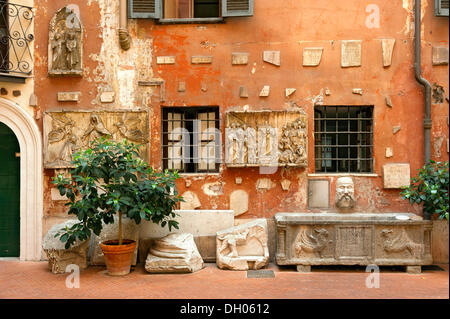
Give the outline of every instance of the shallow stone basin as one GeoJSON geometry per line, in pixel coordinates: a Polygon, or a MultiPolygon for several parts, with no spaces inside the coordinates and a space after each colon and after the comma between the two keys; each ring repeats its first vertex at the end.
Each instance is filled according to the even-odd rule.
{"type": "Polygon", "coordinates": [[[310,271],[310,266],[315,265],[406,265],[408,272],[420,272],[421,265],[428,265],[432,263],[431,248],[431,238],[432,222],[423,220],[420,216],[410,213],[399,213],[378,214],[358,213],[347,214],[335,213],[279,213],[275,215],[275,219],[277,231],[277,249],[276,260],[278,265],[297,265],[298,271],[310,271]]]}

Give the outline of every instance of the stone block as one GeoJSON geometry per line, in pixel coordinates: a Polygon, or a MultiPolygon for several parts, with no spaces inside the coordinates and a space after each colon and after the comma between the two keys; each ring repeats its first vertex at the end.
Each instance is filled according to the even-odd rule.
{"type": "Polygon", "coordinates": [[[312,47],[310,48],[304,48],[303,51],[303,66],[317,66],[320,64],[324,48],[320,47],[312,47]]]}
{"type": "Polygon", "coordinates": [[[387,96],[385,99],[386,105],[391,108],[393,107],[393,105],[391,97],[387,96]]]}
{"type": "Polygon", "coordinates": [[[449,264],[449,222],[446,220],[433,220],[432,241],[432,249],[433,263],[438,264],[449,264]]]}
{"type": "Polygon", "coordinates": [[[239,89],[239,96],[242,98],[248,98],[248,94],[247,90],[245,86],[241,86],[239,89]]]}
{"type": "Polygon", "coordinates": [[[77,102],[80,100],[81,92],[58,92],[57,95],[57,100],[60,102],[77,102]]]}
{"type": "Polygon", "coordinates": [[[247,65],[249,60],[249,53],[242,53],[234,52],[236,53],[232,53],[232,65],[247,65]]]}
{"type": "Polygon", "coordinates": [[[78,239],[73,246],[68,249],[65,249],[65,243],[61,242],[60,237],[61,236],[55,237],[61,230],[67,227],[69,228],[78,223],[78,220],[70,220],[63,223],[55,225],[45,234],[43,241],[43,249],[48,259],[48,264],[49,268],[53,273],[58,274],[65,273],[67,265],[73,264],[78,265],[82,269],[87,268],[87,258],[89,246],[89,241],[80,242],[78,239]]]}
{"type": "Polygon", "coordinates": [[[398,126],[394,126],[393,129],[393,133],[394,135],[398,133],[401,129],[401,127],[399,124],[398,126]]]}
{"type": "Polygon", "coordinates": [[[188,233],[181,233],[179,234],[170,234],[163,238],[155,240],[149,250],[145,265],[145,270],[150,273],[192,273],[201,270],[204,266],[203,260],[195,244],[193,235],[188,233]]]}
{"type": "Polygon", "coordinates": [[[393,51],[395,44],[396,39],[382,39],[382,52],[383,66],[386,67],[390,66],[392,63],[392,59],[393,51]]]}
{"type": "Polygon", "coordinates": [[[217,232],[216,252],[217,264],[220,269],[238,270],[261,269],[267,265],[269,260],[269,254],[267,228],[268,228],[266,219],[257,219],[257,220],[217,232]]]}
{"type": "Polygon", "coordinates": [[[405,186],[410,186],[410,165],[405,163],[406,164],[385,164],[383,167],[383,187],[386,189],[399,189],[405,186]]]}
{"type": "Polygon", "coordinates": [[[191,61],[192,64],[211,64],[213,60],[213,57],[211,56],[192,56],[191,61]]]}
{"type": "Polygon", "coordinates": [[[341,46],[341,67],[357,67],[361,66],[362,62],[361,63],[362,47],[362,41],[358,40],[343,40],[341,46]]]}
{"type": "Polygon", "coordinates": [[[386,158],[390,158],[393,157],[394,153],[392,148],[391,147],[387,147],[385,151],[385,154],[386,158]]]}
{"type": "Polygon", "coordinates": [[[249,198],[248,193],[242,190],[236,190],[231,193],[230,198],[230,210],[233,210],[236,216],[242,215],[248,211],[249,202],[249,198]]]}
{"type": "MultiPolygon", "coordinates": [[[[103,253],[99,243],[109,240],[118,240],[118,216],[114,216],[114,224],[109,224],[107,225],[103,223],[103,228],[99,236],[93,235],[91,239],[91,257],[90,261],[91,265],[105,265],[105,261],[103,253]]],[[[134,253],[132,261],[132,265],[136,265],[137,261],[137,256],[139,244],[139,227],[133,220],[123,216],[122,219],[122,225],[123,239],[127,239],[134,240],[137,242],[136,248],[134,253]]]]}
{"type": "Polygon", "coordinates": [[[280,51],[264,51],[263,56],[263,61],[274,65],[279,66],[281,65],[281,55],[280,51]]]}
{"type": "Polygon", "coordinates": [[[362,95],[363,95],[364,91],[363,93],[363,89],[359,88],[354,88],[352,91],[353,94],[362,95]]]}
{"type": "Polygon", "coordinates": [[[449,63],[449,48],[445,47],[433,47],[432,52],[432,64],[435,65],[448,65],[449,63]]]}
{"type": "MultiPolygon", "coordinates": [[[[175,219],[179,224],[179,229],[172,229],[172,233],[190,233],[196,236],[215,236],[216,232],[233,226],[234,224],[234,211],[230,210],[174,210],[177,215],[175,219]]],[[[161,238],[169,234],[169,230],[167,226],[163,228],[159,225],[144,220],[140,225],[140,238],[161,238]]]]}

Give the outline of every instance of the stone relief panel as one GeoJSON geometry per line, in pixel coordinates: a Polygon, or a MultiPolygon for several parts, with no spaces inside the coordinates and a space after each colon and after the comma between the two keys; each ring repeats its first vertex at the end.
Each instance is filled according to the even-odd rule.
{"type": "Polygon", "coordinates": [[[73,154],[77,151],[88,146],[91,142],[97,138],[105,136],[110,136],[115,140],[121,140],[125,139],[136,144],[144,144],[140,149],[140,155],[143,160],[148,160],[148,117],[147,112],[141,111],[103,111],[93,112],[57,111],[55,112],[45,112],[44,117],[44,164],[45,168],[69,168],[74,166],[71,163],[73,154]]]}
{"type": "Polygon", "coordinates": [[[79,11],[77,6],[69,5],[59,10],[53,17],[50,22],[49,35],[48,60],[48,74],[51,76],[62,76],[66,75],[77,76],[82,76],[83,70],[83,30],[80,18],[79,11]]]}
{"type": "Polygon", "coordinates": [[[380,241],[380,250],[383,249],[381,254],[385,257],[396,258],[416,259],[420,259],[424,256],[425,249],[423,241],[421,238],[414,238],[417,232],[411,232],[406,229],[406,227],[386,227],[378,230],[378,234],[380,241]]]}
{"type": "Polygon", "coordinates": [[[298,111],[266,111],[244,112],[227,112],[226,117],[225,142],[225,162],[228,167],[284,166],[308,167],[308,141],[307,114],[302,110],[298,111]]]}
{"type": "Polygon", "coordinates": [[[327,255],[329,255],[329,251],[333,252],[333,231],[324,227],[319,227],[301,226],[298,230],[297,236],[293,242],[292,246],[293,258],[323,258],[327,255]]]}

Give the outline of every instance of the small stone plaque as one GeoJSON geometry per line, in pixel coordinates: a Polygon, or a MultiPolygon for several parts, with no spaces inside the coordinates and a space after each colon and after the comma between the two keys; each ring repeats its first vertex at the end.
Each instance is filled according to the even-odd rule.
{"type": "Polygon", "coordinates": [[[303,53],[303,66],[317,66],[320,64],[322,56],[323,50],[323,48],[319,47],[313,47],[309,48],[304,48],[303,53]]]}
{"type": "Polygon", "coordinates": [[[329,208],[330,204],[329,205],[330,199],[330,184],[329,180],[308,180],[308,206],[311,208],[329,208]]]}
{"type": "Polygon", "coordinates": [[[175,64],[175,56],[158,56],[157,59],[157,64],[175,64]]]}
{"type": "Polygon", "coordinates": [[[192,64],[211,64],[213,59],[213,57],[211,56],[192,56],[191,61],[192,64]]]}
{"type": "Polygon", "coordinates": [[[79,92],[58,92],[57,95],[57,100],[61,102],[78,102],[80,98],[81,93],[79,92]]]}
{"type": "Polygon", "coordinates": [[[266,87],[265,85],[261,91],[259,96],[262,97],[268,97],[270,93],[270,86],[266,85],[266,87]]]}
{"type": "Polygon", "coordinates": [[[398,189],[410,185],[410,165],[406,163],[404,164],[387,164],[383,166],[383,187],[386,189],[398,189]]]}
{"type": "Polygon", "coordinates": [[[232,65],[247,65],[248,63],[249,58],[249,54],[247,53],[232,53],[232,65]]]}
{"type": "Polygon", "coordinates": [[[263,60],[268,63],[278,66],[282,65],[281,64],[281,55],[280,51],[264,51],[263,56],[263,60]]]}
{"type": "Polygon", "coordinates": [[[115,92],[111,91],[107,91],[109,92],[102,92],[100,98],[101,102],[104,103],[113,103],[115,99],[115,92]]]}
{"type": "Polygon", "coordinates": [[[344,67],[357,67],[361,66],[362,41],[358,40],[345,40],[347,41],[342,41],[341,54],[341,66],[344,67]]]}
{"type": "Polygon", "coordinates": [[[394,39],[382,39],[382,50],[383,66],[386,67],[390,66],[392,62],[392,56],[395,43],[396,40],[394,39]]]}
{"type": "Polygon", "coordinates": [[[449,48],[445,47],[433,47],[433,51],[432,58],[433,65],[448,65],[449,63],[449,48]]]}
{"type": "Polygon", "coordinates": [[[275,274],[274,271],[270,270],[248,270],[247,273],[247,278],[275,278],[275,274]]]}

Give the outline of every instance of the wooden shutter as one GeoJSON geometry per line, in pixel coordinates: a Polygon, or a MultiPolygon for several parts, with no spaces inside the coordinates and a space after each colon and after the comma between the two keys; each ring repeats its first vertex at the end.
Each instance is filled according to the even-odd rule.
{"type": "Polygon", "coordinates": [[[449,16],[449,0],[436,0],[436,16],[449,16]]]}
{"type": "Polygon", "coordinates": [[[162,0],[128,0],[128,10],[130,18],[149,18],[158,19],[162,17],[162,0]]]}
{"type": "Polygon", "coordinates": [[[222,0],[222,17],[243,16],[253,16],[254,6],[254,0],[222,0]]]}

